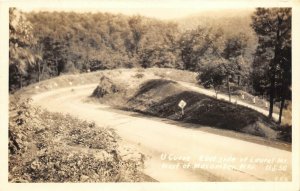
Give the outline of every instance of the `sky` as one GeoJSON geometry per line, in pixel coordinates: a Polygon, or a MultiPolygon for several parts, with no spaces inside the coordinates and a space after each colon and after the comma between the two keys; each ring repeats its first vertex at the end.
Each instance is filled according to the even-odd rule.
{"type": "MultiPolygon", "coordinates": [[[[31,1],[26,1],[26,3],[18,2],[15,6],[26,12],[31,11],[38,11],[42,10],[49,11],[65,11],[88,12],[103,12],[120,13],[128,15],[137,15],[137,14],[149,17],[152,17],[160,19],[173,19],[185,17],[203,12],[212,11],[213,9],[216,13],[221,12],[225,9],[232,9],[239,10],[248,8],[254,9],[254,6],[268,6],[268,4],[274,6],[274,0],[263,0],[257,1],[253,0],[249,1],[239,0],[169,0],[111,0],[109,1],[105,0],[95,1],[97,0],[75,1],[70,1],[66,0],[62,1],[56,0],[52,0],[51,2],[47,1],[32,1],[32,3],[27,3],[31,1]]],[[[276,5],[281,5],[277,3],[276,5]]],[[[287,0],[280,0],[285,1],[287,0]]]]}

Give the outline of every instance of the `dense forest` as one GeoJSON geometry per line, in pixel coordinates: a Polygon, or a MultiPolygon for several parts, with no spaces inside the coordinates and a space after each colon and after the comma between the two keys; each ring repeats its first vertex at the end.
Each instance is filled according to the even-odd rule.
{"type": "Polygon", "coordinates": [[[273,104],[276,100],[281,102],[280,113],[286,105],[286,100],[291,100],[291,9],[283,8],[266,9],[261,8],[242,14],[228,15],[224,14],[218,17],[203,15],[198,15],[180,20],[166,21],[140,16],[128,16],[120,14],[100,13],[52,12],[32,12],[24,13],[12,7],[9,11],[10,19],[9,24],[10,36],[9,59],[9,90],[12,92],[29,84],[67,73],[79,73],[100,70],[119,68],[147,67],[158,67],[182,69],[199,72],[199,82],[206,87],[212,87],[217,91],[222,87],[227,87],[229,96],[231,92],[230,88],[236,87],[252,93],[253,95],[266,96],[270,103],[270,118],[273,111],[273,104]]]}

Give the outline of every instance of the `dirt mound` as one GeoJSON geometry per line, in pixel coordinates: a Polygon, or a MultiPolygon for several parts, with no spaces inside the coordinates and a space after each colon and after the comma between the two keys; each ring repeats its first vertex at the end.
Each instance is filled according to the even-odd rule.
{"type": "MultiPolygon", "coordinates": [[[[141,85],[139,90],[137,92],[135,96],[138,96],[146,93],[152,90],[152,91],[155,90],[159,92],[157,93],[161,93],[161,91],[164,91],[164,93],[168,93],[166,92],[172,88],[170,88],[166,89],[167,85],[173,85],[177,83],[175,82],[170,80],[154,79],[155,80],[150,80],[146,82],[141,85]]],[[[175,87],[174,85],[173,87],[175,87]]]]}
{"type": "Polygon", "coordinates": [[[146,109],[155,103],[157,103],[161,101],[164,97],[173,95],[174,94],[182,90],[179,88],[178,83],[170,80],[156,79],[153,80],[150,80],[143,83],[140,86],[134,95],[128,100],[128,104],[129,104],[131,108],[136,108],[134,109],[141,110],[146,109]]]}
{"type": "Polygon", "coordinates": [[[143,83],[132,98],[128,101],[127,108],[128,109],[152,115],[190,123],[194,123],[218,128],[234,130],[264,137],[275,138],[277,133],[275,129],[276,125],[267,119],[268,118],[256,111],[239,105],[235,105],[226,101],[219,100],[193,91],[188,91],[183,87],[174,81],[158,79],[160,80],[151,80],[143,83]],[[184,111],[184,115],[182,115],[181,110],[178,106],[178,104],[182,99],[187,103],[184,111]]]}

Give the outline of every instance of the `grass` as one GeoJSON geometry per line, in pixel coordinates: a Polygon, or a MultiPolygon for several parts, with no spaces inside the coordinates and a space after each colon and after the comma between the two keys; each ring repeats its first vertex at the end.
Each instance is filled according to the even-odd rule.
{"type": "Polygon", "coordinates": [[[205,95],[190,91],[184,91],[177,94],[167,97],[161,101],[150,106],[146,111],[148,113],[159,115],[160,117],[164,117],[179,120],[186,122],[195,123],[203,125],[211,126],[224,129],[229,129],[239,131],[246,126],[251,124],[255,122],[260,118],[266,120],[265,116],[251,109],[247,108],[237,105],[231,104],[225,101],[215,99],[205,95]],[[181,110],[177,105],[181,100],[185,100],[187,104],[184,115],[181,117],[181,110]]]}
{"type": "Polygon", "coordinates": [[[275,138],[277,133],[276,134],[277,125],[271,121],[264,115],[252,109],[230,103],[226,101],[220,100],[195,92],[189,90],[175,82],[170,80],[158,79],[154,79],[142,83],[134,95],[128,101],[125,107],[125,109],[139,112],[151,115],[189,123],[193,123],[211,127],[232,130],[240,132],[243,132],[264,137],[270,137],[275,138]],[[183,99],[187,104],[184,110],[184,115],[182,115],[181,110],[177,104],[183,99]]]}
{"type": "Polygon", "coordinates": [[[122,86],[125,84],[128,88],[135,88],[141,83],[147,80],[151,79],[155,79],[163,77],[166,79],[174,80],[178,80],[193,83],[197,83],[195,77],[196,73],[187,71],[174,69],[164,68],[148,68],[146,69],[142,68],[126,69],[119,68],[121,69],[105,70],[99,71],[86,73],[76,74],[65,74],[27,86],[13,93],[17,95],[30,97],[31,95],[51,90],[68,87],[76,86],[81,85],[94,84],[99,83],[99,79],[103,76],[107,76],[114,81],[113,82],[122,86]],[[131,79],[131,84],[128,86],[127,79],[131,79]]]}
{"type": "MultiPolygon", "coordinates": [[[[155,80],[150,80],[143,84],[141,86],[138,90],[136,94],[135,93],[134,97],[140,96],[154,89],[158,89],[166,91],[166,85],[169,85],[176,84],[176,82],[169,80],[153,79],[155,80]]],[[[168,92],[164,92],[162,93],[166,93],[168,92]]],[[[162,94],[161,91],[160,94],[162,94]]]]}
{"type": "Polygon", "coordinates": [[[194,83],[196,84],[197,82],[196,78],[197,74],[198,73],[194,72],[183,70],[174,69],[162,68],[150,68],[146,71],[152,72],[157,76],[164,79],[167,79],[175,81],[181,81],[185,82],[194,83]]]}
{"type": "MultiPolygon", "coordinates": [[[[268,110],[268,104],[269,104],[267,100],[265,99],[263,99],[257,96],[255,98],[255,105],[253,102],[253,100],[254,96],[246,92],[241,90],[237,90],[237,91],[232,92],[232,96],[234,100],[235,99],[242,101],[246,103],[253,104],[256,106],[257,107],[259,107],[263,109],[268,110]],[[243,100],[241,94],[244,94],[244,98],[243,100]],[[266,104],[267,102],[267,106],[266,108],[266,104]]],[[[279,113],[279,109],[275,103],[273,109],[274,109],[274,113],[279,113]]]]}

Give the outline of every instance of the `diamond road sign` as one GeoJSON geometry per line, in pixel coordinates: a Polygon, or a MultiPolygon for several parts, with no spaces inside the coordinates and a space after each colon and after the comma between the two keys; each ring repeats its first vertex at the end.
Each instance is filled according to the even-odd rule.
{"type": "Polygon", "coordinates": [[[186,102],[183,100],[181,100],[178,105],[179,107],[183,109],[186,105],[186,102]]]}

